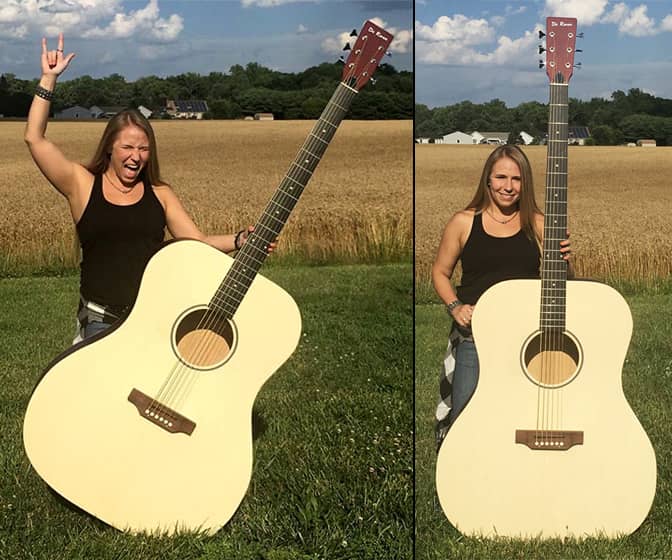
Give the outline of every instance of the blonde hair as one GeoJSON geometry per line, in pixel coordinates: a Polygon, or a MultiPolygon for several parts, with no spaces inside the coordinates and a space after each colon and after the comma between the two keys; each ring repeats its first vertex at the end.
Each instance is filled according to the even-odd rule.
{"type": "Polygon", "coordinates": [[[110,163],[110,157],[113,145],[119,133],[128,126],[136,126],[143,130],[149,139],[149,157],[147,163],[143,168],[140,174],[140,180],[147,179],[150,185],[165,185],[166,183],[161,179],[159,165],[155,135],[149,121],[138,111],[134,109],[126,109],[118,113],[109,120],[97,147],[93,157],[86,167],[93,175],[101,175],[106,171],[110,163]]]}
{"type": "Polygon", "coordinates": [[[521,228],[530,240],[535,240],[540,245],[542,232],[537,231],[536,225],[536,214],[543,214],[535,199],[533,178],[530,164],[526,155],[518,146],[507,144],[498,147],[490,154],[485,163],[475,195],[465,209],[472,209],[477,213],[482,213],[492,202],[489,186],[490,175],[496,162],[503,158],[510,158],[518,165],[521,176],[521,183],[520,196],[518,200],[521,228]]]}

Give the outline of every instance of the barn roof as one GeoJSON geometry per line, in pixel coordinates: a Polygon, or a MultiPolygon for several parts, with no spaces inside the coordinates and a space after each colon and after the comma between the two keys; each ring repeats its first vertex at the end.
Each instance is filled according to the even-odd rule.
{"type": "Polygon", "coordinates": [[[206,100],[175,100],[174,102],[177,111],[182,112],[208,112],[208,106],[206,100]]]}

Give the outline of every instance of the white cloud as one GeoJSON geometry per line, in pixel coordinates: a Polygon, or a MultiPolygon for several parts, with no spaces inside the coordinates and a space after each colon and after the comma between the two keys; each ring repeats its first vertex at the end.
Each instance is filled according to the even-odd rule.
{"type": "Polygon", "coordinates": [[[445,16],[440,16],[436,22],[430,26],[422,24],[420,21],[416,21],[415,29],[417,39],[434,42],[438,41],[459,42],[465,45],[471,45],[480,44],[494,39],[494,29],[490,27],[487,21],[483,19],[470,19],[463,15],[458,14],[453,17],[445,16]]]}
{"type": "Polygon", "coordinates": [[[299,24],[297,31],[298,34],[303,34],[308,32],[309,31],[307,27],[302,24],[299,24]]]}
{"type": "MultiPolygon", "coordinates": [[[[389,49],[392,54],[397,53],[408,53],[412,47],[413,35],[412,30],[400,30],[394,27],[388,27],[387,22],[378,17],[373,17],[369,20],[393,35],[393,39],[389,49]]],[[[350,43],[351,48],[354,44],[357,37],[350,37],[350,32],[344,32],[335,37],[331,37],[324,39],[321,45],[322,51],[329,54],[341,54],[342,50],[346,43],[350,43]]]]}
{"type": "Polygon", "coordinates": [[[312,1],[317,1],[315,0],[241,0],[241,5],[244,7],[248,7],[255,6],[264,8],[268,8],[275,7],[287,4],[294,3],[312,1]]]}
{"type": "Polygon", "coordinates": [[[516,7],[509,5],[507,5],[505,11],[506,15],[515,15],[520,14],[525,12],[527,8],[525,5],[523,5],[516,7]]]}
{"type": "Polygon", "coordinates": [[[579,27],[584,26],[588,26],[600,22],[608,3],[608,0],[546,0],[544,13],[550,16],[573,17],[577,18],[579,27]]]}
{"type": "Polygon", "coordinates": [[[655,35],[658,31],[655,26],[655,21],[647,16],[647,6],[641,5],[631,10],[626,4],[621,2],[615,5],[610,13],[605,16],[602,21],[605,23],[613,23],[618,25],[619,32],[636,37],[655,35]]]}
{"type": "Polygon", "coordinates": [[[672,31],[672,14],[670,14],[665,17],[661,22],[661,23],[660,27],[661,31],[672,31]]]}
{"type": "Polygon", "coordinates": [[[500,36],[497,40],[497,46],[492,50],[492,43],[495,39],[495,30],[483,19],[471,19],[459,14],[452,17],[442,15],[431,27],[416,20],[416,59],[420,62],[428,64],[448,64],[464,66],[478,64],[498,64],[515,63],[522,60],[526,65],[535,56],[533,47],[537,40],[534,32],[528,31],[521,37],[513,39],[506,36],[500,36]],[[488,47],[479,49],[480,46],[488,47]]]}
{"type": "Polygon", "coordinates": [[[160,18],[158,0],[149,0],[148,5],[139,10],[131,11],[128,15],[124,13],[116,13],[113,19],[106,28],[96,27],[85,32],[82,37],[91,38],[126,38],[137,35],[148,35],[154,39],[162,41],[171,41],[177,37],[183,28],[183,17],[173,13],[167,20],[160,18]]]}
{"type": "Polygon", "coordinates": [[[3,0],[0,10],[0,37],[24,37],[31,34],[55,37],[60,32],[65,33],[67,49],[67,38],[73,36],[87,38],[124,38],[134,36],[163,41],[170,41],[176,38],[183,29],[183,20],[178,14],[172,14],[166,19],[160,18],[158,0],[148,0],[146,7],[125,14],[120,0],[3,0]]]}

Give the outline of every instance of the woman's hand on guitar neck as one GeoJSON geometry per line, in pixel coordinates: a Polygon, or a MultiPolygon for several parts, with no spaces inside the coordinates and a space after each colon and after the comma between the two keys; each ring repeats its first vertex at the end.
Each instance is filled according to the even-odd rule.
{"type": "Polygon", "coordinates": [[[453,318],[459,325],[463,327],[467,327],[471,324],[471,320],[474,308],[474,306],[469,304],[462,304],[452,309],[451,314],[453,318]]]}
{"type": "Polygon", "coordinates": [[[570,238],[570,233],[568,230],[566,233],[567,238],[560,242],[560,251],[564,259],[569,262],[571,252],[569,236],[570,238]]]}

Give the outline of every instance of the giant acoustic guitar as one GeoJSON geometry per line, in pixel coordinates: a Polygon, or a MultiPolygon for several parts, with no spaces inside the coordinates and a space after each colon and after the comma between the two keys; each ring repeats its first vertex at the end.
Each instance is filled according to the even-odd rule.
{"type": "Polygon", "coordinates": [[[268,244],[277,238],[358,91],[368,82],[390,45],[392,35],[368,20],[364,25],[344,65],[342,80],[235,260],[203,243],[186,240],[173,242],[161,250],[148,262],[134,307],[124,321],[92,341],[84,341],[58,357],[45,372],[31,395],[24,422],[24,445],[31,464],[48,485],[72,503],[118,529],[134,532],[217,531],[232,517],[243,499],[251,477],[253,458],[251,427],[252,405],[261,386],[292,353],[300,338],[301,322],[297,306],[285,291],[257,273],[266,256],[268,244]]]}
{"type": "Polygon", "coordinates": [[[480,376],[474,395],[445,437],[437,459],[436,482],[440,504],[451,523],[464,534],[492,537],[616,537],[634,532],[645,519],[653,501],[656,484],[656,459],[651,443],[624,396],[620,377],[632,329],[632,318],[625,300],[613,289],[597,282],[567,280],[567,265],[559,250],[567,229],[568,84],[572,72],[577,19],[552,17],[547,19],[546,71],[551,81],[545,201],[545,216],[541,280],[506,280],[485,292],[474,309],[472,328],[480,364],[480,376]]]}

